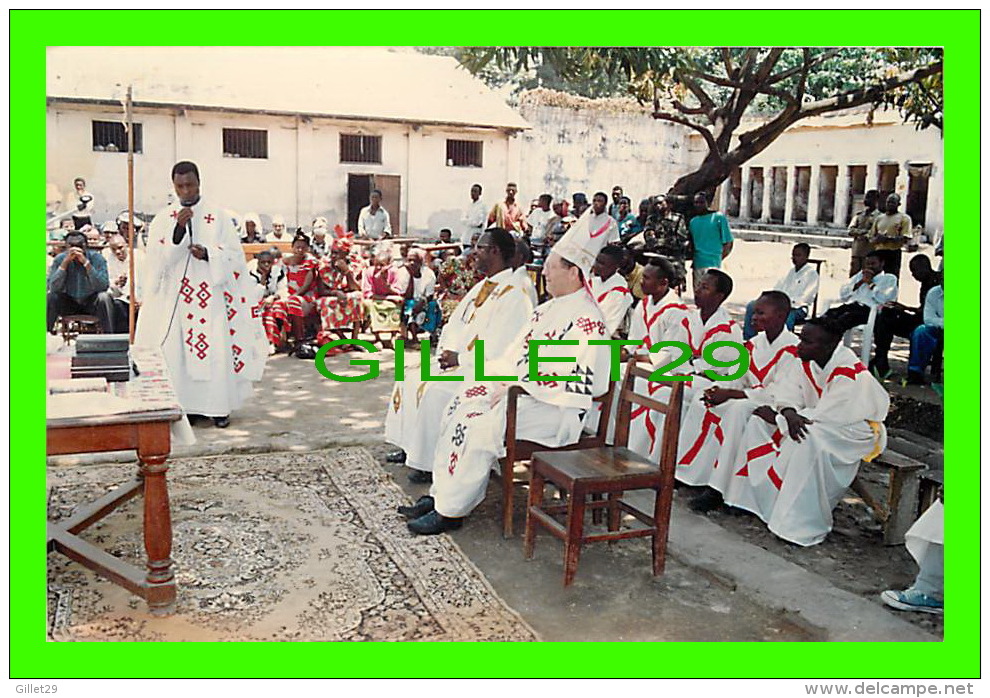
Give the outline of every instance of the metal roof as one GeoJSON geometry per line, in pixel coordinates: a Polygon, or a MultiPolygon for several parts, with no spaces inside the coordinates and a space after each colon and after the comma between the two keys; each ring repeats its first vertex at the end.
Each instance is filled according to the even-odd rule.
{"type": "Polygon", "coordinates": [[[521,130],[531,126],[496,94],[449,57],[426,55],[407,48],[343,47],[48,47],[46,85],[48,99],[102,103],[122,101],[128,85],[132,85],[135,104],[319,116],[521,130]]]}

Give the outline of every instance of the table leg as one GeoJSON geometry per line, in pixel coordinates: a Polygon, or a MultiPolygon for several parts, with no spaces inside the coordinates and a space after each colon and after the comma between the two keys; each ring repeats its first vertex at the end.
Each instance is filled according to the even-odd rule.
{"type": "Polygon", "coordinates": [[[172,535],[169,500],[166,481],[168,445],[168,425],[164,426],[165,447],[163,456],[160,448],[143,448],[161,445],[159,433],[148,434],[147,440],[139,437],[142,447],[138,449],[140,468],[144,481],[144,540],[147,557],[146,596],[150,611],[156,615],[166,615],[175,611],[176,587],[171,559],[172,535]]]}

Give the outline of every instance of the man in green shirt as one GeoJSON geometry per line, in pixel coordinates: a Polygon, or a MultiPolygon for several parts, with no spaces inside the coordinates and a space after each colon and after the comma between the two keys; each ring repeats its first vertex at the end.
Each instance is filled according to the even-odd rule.
{"type": "Polygon", "coordinates": [[[693,282],[695,287],[709,268],[721,268],[722,261],[730,254],[733,244],[733,238],[726,218],[722,213],[710,210],[707,195],[700,191],[693,198],[694,215],[688,223],[694,250],[692,269],[693,282]]]}

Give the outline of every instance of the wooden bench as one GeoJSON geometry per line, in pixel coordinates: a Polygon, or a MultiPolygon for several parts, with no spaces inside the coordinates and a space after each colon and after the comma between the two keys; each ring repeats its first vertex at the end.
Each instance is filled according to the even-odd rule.
{"type": "Polygon", "coordinates": [[[901,545],[904,541],[904,535],[918,517],[919,493],[922,475],[927,469],[926,465],[912,458],[888,449],[870,463],[862,462],[856,477],[850,488],[863,499],[881,525],[883,532],[884,545],[901,545]],[[886,483],[878,487],[875,481],[877,474],[886,483]]]}
{"type": "Polygon", "coordinates": [[[291,241],[274,241],[263,243],[242,243],[242,247],[246,261],[252,260],[257,253],[275,248],[279,249],[284,254],[288,254],[292,252],[292,245],[291,241]]]}

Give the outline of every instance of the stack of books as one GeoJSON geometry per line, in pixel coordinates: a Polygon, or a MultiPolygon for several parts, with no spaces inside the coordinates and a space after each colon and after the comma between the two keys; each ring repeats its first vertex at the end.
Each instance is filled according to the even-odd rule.
{"type": "Polygon", "coordinates": [[[108,381],[129,381],[130,375],[129,335],[125,334],[104,334],[102,335],[81,335],[76,339],[75,354],[71,360],[71,378],[104,378],[108,381]]]}

